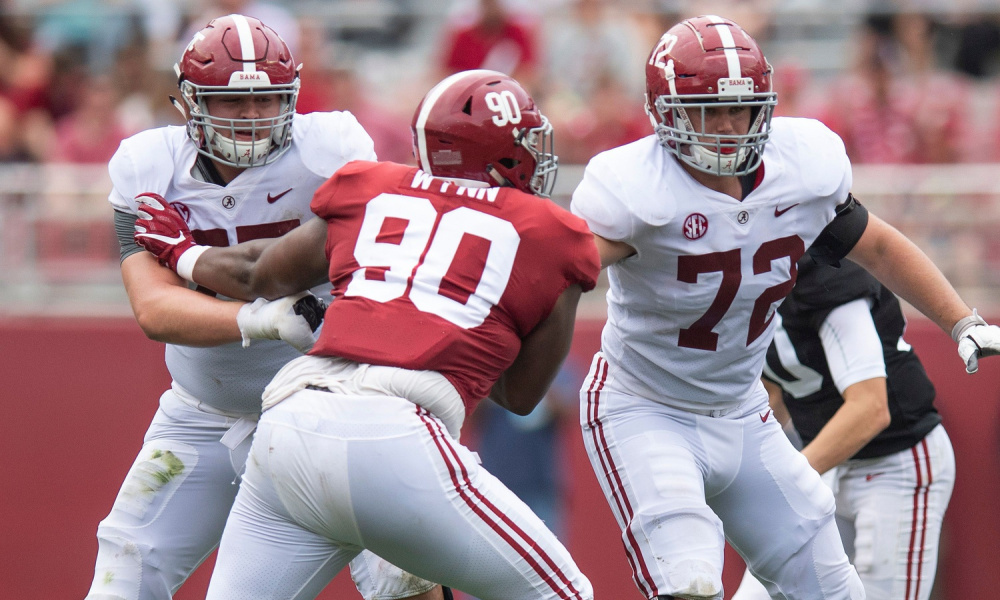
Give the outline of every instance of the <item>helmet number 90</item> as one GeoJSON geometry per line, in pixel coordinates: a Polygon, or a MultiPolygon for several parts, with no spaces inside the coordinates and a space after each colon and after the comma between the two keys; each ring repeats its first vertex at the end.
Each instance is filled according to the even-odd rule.
{"type": "Polygon", "coordinates": [[[492,112],[497,113],[492,119],[496,126],[501,127],[511,124],[519,124],[522,118],[521,112],[516,98],[512,92],[508,90],[504,90],[500,92],[490,92],[485,95],[485,101],[488,107],[492,112]]]}

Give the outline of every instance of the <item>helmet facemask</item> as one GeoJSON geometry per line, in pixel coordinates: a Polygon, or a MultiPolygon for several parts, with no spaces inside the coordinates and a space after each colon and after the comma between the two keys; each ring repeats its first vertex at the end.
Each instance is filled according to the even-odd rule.
{"type": "MultiPolygon", "coordinates": [[[[239,168],[262,166],[278,159],[291,146],[291,126],[299,89],[299,81],[297,77],[292,83],[273,85],[256,81],[253,87],[231,86],[202,86],[186,80],[180,83],[181,94],[188,111],[188,134],[195,142],[200,153],[220,163],[239,168]],[[245,95],[249,97],[276,94],[279,99],[279,111],[277,116],[251,119],[224,118],[211,115],[208,109],[208,98],[215,96],[245,95]],[[241,140],[238,134],[249,135],[250,139],[241,140]]],[[[268,74],[260,73],[265,82],[268,74]]]]}
{"type": "Polygon", "coordinates": [[[750,173],[758,168],[770,133],[770,123],[777,97],[773,92],[763,93],[747,93],[734,96],[715,94],[672,96],[664,95],[656,97],[654,109],[657,116],[650,114],[660,144],[694,169],[710,174],[724,176],[738,176],[750,173]],[[732,107],[748,107],[752,110],[749,130],[745,133],[714,134],[705,132],[706,110],[710,108],[725,110],[732,107]],[[690,111],[700,111],[701,131],[697,131],[690,117],[690,111]]]}
{"type": "Polygon", "coordinates": [[[554,152],[554,133],[551,125],[545,115],[541,115],[541,125],[531,128],[525,128],[513,131],[515,143],[528,151],[534,159],[535,166],[527,187],[536,195],[549,198],[555,184],[558,167],[558,158],[554,152]]]}

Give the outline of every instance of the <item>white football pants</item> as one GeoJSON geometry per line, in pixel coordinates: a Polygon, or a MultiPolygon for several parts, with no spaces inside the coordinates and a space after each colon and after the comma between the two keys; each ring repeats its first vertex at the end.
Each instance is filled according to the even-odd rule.
{"type": "Polygon", "coordinates": [[[761,385],[754,399],[726,414],[702,415],[617,391],[603,354],[598,353],[581,391],[581,425],[591,463],[619,525],[635,583],[648,599],[670,594],[678,598],[723,600],[722,571],[726,539],[760,575],[773,582],[789,600],[860,600],[865,597],[861,582],[846,556],[834,522],[834,496],[803,456],[792,446],[768,408],[766,393],[761,385]]]}
{"type": "MultiPolygon", "coordinates": [[[[936,573],[941,526],[955,482],[955,460],[951,442],[943,426],[938,424],[917,446],[884,457],[850,460],[826,473],[823,478],[834,489],[838,525],[849,557],[859,573],[869,600],[929,600],[936,573]]],[[[767,589],[748,572],[732,600],[770,600],[767,589]]]]}
{"type": "MultiPolygon", "coordinates": [[[[251,418],[235,414],[224,414],[202,404],[180,388],[165,391],[160,400],[160,406],[145,437],[143,446],[125,479],[109,515],[100,523],[97,534],[99,545],[94,578],[87,600],[169,600],[191,574],[218,545],[228,514],[237,494],[239,479],[250,447],[254,424],[251,418]]],[[[411,576],[368,552],[352,564],[352,575],[365,600],[389,600],[417,595],[430,589],[436,584],[411,576]]]]}
{"type": "Polygon", "coordinates": [[[243,481],[225,530],[207,599],[312,598],[364,547],[419,576],[470,593],[483,600],[592,599],[592,587],[563,546],[522,501],[479,465],[474,454],[452,438],[439,418],[407,400],[385,396],[358,396],[308,389],[296,392],[262,414],[243,481]]]}

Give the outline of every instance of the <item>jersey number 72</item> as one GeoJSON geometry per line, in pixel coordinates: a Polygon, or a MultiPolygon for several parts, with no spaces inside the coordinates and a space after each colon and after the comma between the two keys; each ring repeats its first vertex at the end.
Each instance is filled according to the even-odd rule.
{"type": "MultiPolygon", "coordinates": [[[[719,323],[734,301],[742,281],[742,269],[741,248],[736,248],[728,251],[696,255],[682,255],[678,257],[678,278],[681,282],[696,284],[700,273],[722,272],[722,280],[716,296],[706,312],[689,327],[679,330],[678,346],[713,351],[717,350],[718,334],[711,330],[719,323]]],[[[769,315],[772,304],[781,300],[791,291],[797,274],[796,262],[805,252],[804,241],[796,234],[763,243],[753,255],[753,273],[757,275],[771,271],[773,261],[787,257],[790,261],[790,276],[788,280],[765,289],[755,301],[750,317],[746,345],[748,346],[762,334],[770,323],[773,314],[769,315]]]]}

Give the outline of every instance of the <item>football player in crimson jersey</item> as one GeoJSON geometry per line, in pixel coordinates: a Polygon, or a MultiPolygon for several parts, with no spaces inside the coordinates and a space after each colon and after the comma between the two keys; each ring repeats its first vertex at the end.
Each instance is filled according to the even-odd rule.
{"type": "MultiPolygon", "coordinates": [[[[839,268],[816,264],[806,256],[799,261],[799,274],[794,289],[777,310],[775,339],[768,350],[764,373],[773,412],[787,414],[804,444],[803,455],[834,491],[838,525],[852,563],[857,567],[869,600],[928,600],[933,587],[942,522],[955,482],[954,451],[933,403],[935,391],[914,351],[902,338],[906,322],[896,296],[860,267],[845,259],[839,268]]],[[[767,590],[748,573],[733,600],[769,600],[767,590]]]]}
{"type": "Polygon", "coordinates": [[[414,148],[420,167],[355,160],[343,167],[317,191],[311,206],[318,216],[280,238],[218,248],[197,245],[172,206],[147,196],[136,225],[136,241],[192,281],[237,299],[280,298],[329,280],[333,296],[318,341],[309,354],[285,365],[265,390],[262,413],[237,499],[226,526],[208,598],[310,598],[364,547],[417,575],[487,599],[592,599],[592,587],[555,535],[457,440],[464,419],[484,397],[518,414],[528,414],[543,396],[569,350],[579,296],[596,285],[600,257],[585,223],[546,199],[557,169],[550,124],[518,82],[497,72],[478,70],[454,74],[429,90],[413,118],[414,148]]]}
{"type": "MultiPolygon", "coordinates": [[[[278,34],[255,18],[231,15],[216,19],[194,36],[177,66],[181,101],[174,101],[187,120],[187,126],[152,129],[124,141],[108,166],[114,187],[109,196],[122,248],[121,274],[138,323],[150,338],[166,343],[166,362],[173,382],[160,398],[160,407],[108,516],[98,526],[99,549],[89,599],[167,600],[218,544],[235,495],[261,405],[262,389],[279,368],[312,345],[314,327],[293,308],[294,298],[252,304],[231,301],[195,290],[134,243],[133,236],[139,195],[150,193],[171,198],[199,243],[224,246],[248,239],[278,236],[313,217],[309,205],[314,191],[340,166],[353,159],[374,159],[373,142],[350,113],[294,114],[299,82],[296,62],[278,34]]],[[[366,552],[353,563],[353,575],[363,596],[368,600],[407,597],[442,599],[442,588],[397,569],[366,552]]]]}
{"type": "Polygon", "coordinates": [[[988,325],[968,307],[925,255],[895,229],[867,212],[851,195],[851,168],[840,139],[816,120],[771,117],[776,100],[771,84],[772,71],[756,42],[737,24],[717,16],[700,16],[670,27],[654,47],[646,64],[647,104],[655,134],[597,155],[588,164],[570,206],[592,229],[610,282],[608,319],[590,375],[581,389],[581,422],[591,462],[619,524],[635,583],[647,598],[722,599],[723,544],[728,540],[774,597],[805,600],[863,598],[863,586],[842,547],[834,519],[834,497],[807,460],[790,444],[770,412],[760,375],[775,326],[774,309],[794,285],[797,260],[808,251],[821,262],[834,263],[847,254],[952,335],[968,372],[976,371],[980,357],[1000,352],[1000,328],[988,325]]]}

